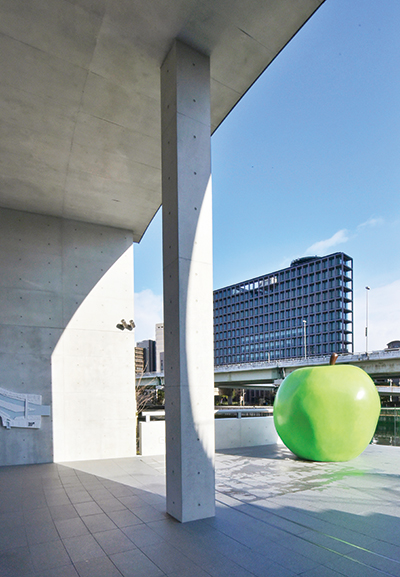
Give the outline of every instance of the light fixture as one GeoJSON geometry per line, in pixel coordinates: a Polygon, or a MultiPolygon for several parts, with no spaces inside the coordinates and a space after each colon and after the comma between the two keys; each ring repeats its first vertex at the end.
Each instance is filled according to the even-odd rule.
{"type": "Polygon", "coordinates": [[[131,331],[135,328],[135,324],[133,320],[131,320],[128,322],[124,319],[122,319],[116,326],[119,330],[123,330],[126,329],[130,331],[131,331]]]}

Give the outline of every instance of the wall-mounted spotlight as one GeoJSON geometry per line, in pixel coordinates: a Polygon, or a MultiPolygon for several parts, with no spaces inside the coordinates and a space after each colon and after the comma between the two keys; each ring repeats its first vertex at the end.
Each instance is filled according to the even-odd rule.
{"type": "Polygon", "coordinates": [[[131,331],[135,328],[135,324],[133,320],[131,320],[128,322],[125,321],[125,319],[122,319],[116,326],[119,330],[123,330],[126,329],[130,331],[131,331]]]}

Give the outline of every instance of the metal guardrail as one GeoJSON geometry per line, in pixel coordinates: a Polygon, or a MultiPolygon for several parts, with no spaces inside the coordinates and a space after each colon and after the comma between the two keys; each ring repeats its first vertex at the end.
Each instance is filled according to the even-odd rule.
{"type": "MultiPolygon", "coordinates": [[[[244,368],[248,369],[265,367],[266,368],[295,366],[304,364],[309,365],[316,365],[329,364],[331,353],[323,355],[306,357],[294,357],[282,359],[251,361],[252,362],[235,363],[224,365],[217,365],[213,368],[215,372],[221,372],[244,368]]],[[[400,358],[400,349],[387,349],[368,352],[344,353],[340,353],[336,364],[342,362],[347,362],[351,359],[355,361],[380,360],[391,358],[400,358]]]]}
{"type": "MultiPolygon", "coordinates": [[[[298,367],[324,365],[329,364],[330,355],[306,357],[296,357],[285,359],[276,359],[272,361],[255,361],[243,363],[238,363],[226,365],[219,365],[214,367],[214,374],[222,376],[226,373],[234,373],[238,374],[254,370],[255,374],[263,370],[272,370],[277,369],[282,372],[282,376],[284,376],[284,369],[293,369],[298,367]]],[[[375,361],[378,363],[381,362],[400,359],[400,349],[387,349],[377,351],[353,353],[344,353],[340,354],[336,364],[359,363],[369,365],[375,361]]],[[[141,379],[148,384],[150,383],[159,384],[164,380],[164,373],[145,373],[141,379]]],[[[218,388],[221,384],[218,380],[215,384],[218,388]]]]}
{"type": "Polygon", "coordinates": [[[380,415],[381,417],[383,416],[400,417],[400,408],[398,407],[383,407],[382,406],[380,415]]]}
{"type": "Polygon", "coordinates": [[[237,418],[260,417],[269,416],[273,415],[273,407],[265,407],[245,406],[240,407],[231,407],[215,409],[215,418],[232,418],[235,414],[237,418]]]}
{"type": "MultiPolygon", "coordinates": [[[[269,416],[273,414],[273,407],[244,406],[238,407],[231,407],[215,408],[214,413],[215,418],[233,418],[234,414],[238,418],[242,418],[262,416],[269,416]]],[[[154,419],[159,420],[165,419],[165,410],[155,410],[153,411],[142,411],[141,414],[142,420],[149,422],[154,419]]]]}

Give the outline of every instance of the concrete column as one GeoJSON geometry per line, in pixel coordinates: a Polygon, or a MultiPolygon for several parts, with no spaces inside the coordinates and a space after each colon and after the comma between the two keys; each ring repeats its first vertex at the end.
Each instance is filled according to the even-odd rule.
{"type": "Polygon", "coordinates": [[[210,517],[215,514],[214,435],[213,316],[212,301],[212,226],[210,136],[210,74],[208,57],[176,41],[161,69],[163,227],[165,371],[167,495],[167,512],[181,522],[210,517]]]}

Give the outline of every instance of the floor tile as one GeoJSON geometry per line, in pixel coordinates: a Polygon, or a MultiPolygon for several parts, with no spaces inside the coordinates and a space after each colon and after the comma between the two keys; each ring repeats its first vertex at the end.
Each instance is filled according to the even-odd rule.
{"type": "Polygon", "coordinates": [[[136,516],[144,522],[148,523],[149,522],[165,518],[166,514],[165,511],[161,512],[157,509],[151,506],[144,506],[135,508],[134,512],[136,516]]]}
{"type": "Polygon", "coordinates": [[[0,575],[4,575],[7,577],[34,577],[34,568],[30,551],[28,547],[21,547],[19,548],[9,549],[6,551],[0,553],[0,565],[1,571],[0,575]]]}
{"type": "Polygon", "coordinates": [[[134,508],[139,506],[143,506],[144,503],[142,498],[136,495],[130,495],[128,496],[123,496],[119,498],[119,501],[129,509],[134,512],[134,508]]]}
{"type": "Polygon", "coordinates": [[[320,566],[305,572],[301,574],[301,577],[341,577],[342,574],[335,571],[325,566],[324,567],[320,566]]]}
{"type": "Polygon", "coordinates": [[[141,548],[147,557],[165,573],[181,570],[188,570],[197,566],[192,560],[170,544],[165,542],[149,546],[145,546],[141,548]]]}
{"type": "Polygon", "coordinates": [[[47,542],[60,540],[59,534],[53,521],[49,521],[51,522],[38,523],[35,525],[29,525],[25,526],[25,529],[29,545],[41,544],[47,542]]]}
{"type": "Polygon", "coordinates": [[[141,524],[144,522],[140,518],[133,513],[127,509],[119,511],[113,511],[108,513],[108,515],[112,520],[118,527],[122,528],[135,525],[141,524]]]}
{"type": "Polygon", "coordinates": [[[0,527],[4,530],[18,526],[24,525],[24,515],[22,511],[18,511],[16,512],[6,513],[0,514],[0,527]]]}
{"type": "Polygon", "coordinates": [[[70,559],[62,542],[60,541],[53,541],[51,542],[30,546],[30,549],[34,566],[36,571],[42,571],[70,564],[70,559]]]}
{"type": "Polygon", "coordinates": [[[53,495],[49,495],[51,496],[46,495],[45,499],[48,507],[52,506],[67,505],[71,503],[70,499],[69,498],[66,494],[57,496],[53,495]]]}
{"type": "Polygon", "coordinates": [[[135,550],[116,554],[110,557],[113,562],[122,574],[125,577],[160,577],[165,575],[149,558],[139,551],[135,550]]]}
{"type": "Polygon", "coordinates": [[[136,549],[136,545],[119,529],[114,529],[114,530],[95,533],[93,535],[99,544],[106,553],[108,555],[136,549]]]}
{"type": "Polygon", "coordinates": [[[109,498],[103,499],[98,499],[96,500],[98,504],[105,513],[106,513],[123,510],[126,509],[125,505],[117,499],[113,497],[109,498]]]}
{"type": "Polygon", "coordinates": [[[168,577],[209,577],[210,574],[206,572],[202,569],[199,567],[194,567],[196,568],[191,567],[190,569],[182,569],[168,573],[168,577]]]}
{"type": "Polygon", "coordinates": [[[103,513],[102,509],[93,501],[89,502],[79,503],[74,504],[76,510],[80,516],[86,516],[103,513]]]}
{"type": "Polygon", "coordinates": [[[112,494],[113,495],[118,498],[124,497],[132,495],[132,488],[128,486],[124,485],[120,483],[116,483],[115,485],[109,488],[109,489],[112,494]]]}
{"type": "Polygon", "coordinates": [[[0,501],[0,514],[5,514],[17,512],[23,510],[22,506],[21,497],[19,494],[15,494],[13,491],[9,490],[7,491],[3,491],[2,495],[2,499],[0,501]]]}
{"type": "Polygon", "coordinates": [[[147,525],[143,523],[142,524],[133,526],[129,526],[122,529],[129,539],[139,548],[148,545],[153,545],[164,541],[164,539],[147,525]]]}
{"type": "Polygon", "coordinates": [[[69,565],[65,565],[47,570],[40,573],[40,577],[79,577],[79,575],[75,568],[72,564],[67,564],[69,565]]]}
{"type": "Polygon", "coordinates": [[[91,533],[96,533],[102,531],[111,530],[117,528],[114,522],[106,515],[106,514],[103,513],[99,514],[92,515],[81,517],[84,523],[91,533]]]}
{"type": "Polygon", "coordinates": [[[39,494],[35,494],[27,497],[22,500],[22,509],[25,511],[29,511],[43,508],[47,506],[47,503],[44,495],[42,492],[39,494]]]}
{"type": "Polygon", "coordinates": [[[93,501],[92,497],[90,495],[87,491],[68,491],[67,489],[67,494],[72,504],[75,504],[89,502],[93,501]]]}
{"type": "Polygon", "coordinates": [[[75,537],[88,534],[89,532],[86,526],[80,518],[76,517],[71,519],[56,520],[55,523],[56,527],[61,539],[63,539],[71,537],[75,537]]]}
{"type": "Polygon", "coordinates": [[[49,509],[51,516],[55,522],[55,520],[69,519],[73,518],[78,517],[77,512],[72,504],[67,504],[69,505],[64,505],[50,506],[49,509]]]}
{"type": "Polygon", "coordinates": [[[19,525],[3,529],[1,527],[0,534],[0,551],[5,551],[9,549],[13,549],[26,546],[28,543],[26,535],[25,528],[23,525],[19,525]]]}
{"type": "Polygon", "coordinates": [[[105,556],[104,552],[92,535],[83,535],[83,536],[64,539],[63,542],[73,563],[87,560],[99,557],[105,556]]]}
{"type": "Polygon", "coordinates": [[[30,511],[23,511],[24,524],[28,526],[31,525],[35,526],[35,525],[43,523],[52,523],[52,517],[50,509],[47,506],[43,508],[30,511]]]}
{"type": "Polygon", "coordinates": [[[100,557],[91,559],[75,563],[75,568],[79,575],[79,577],[121,577],[122,575],[120,571],[116,567],[112,561],[107,557],[100,557]]]}

